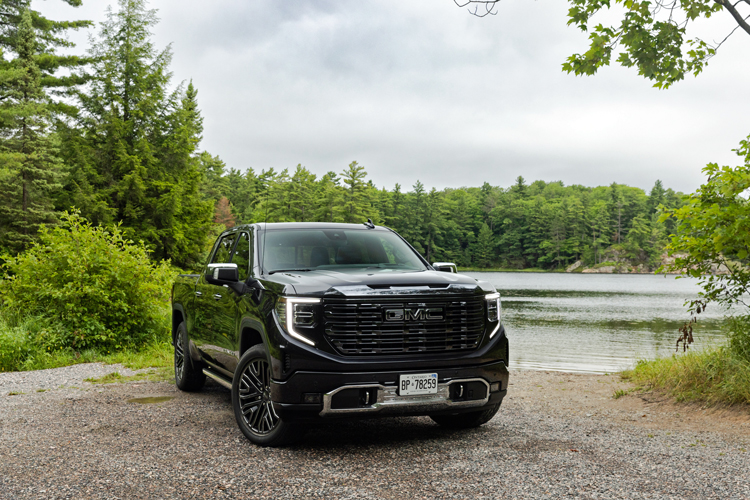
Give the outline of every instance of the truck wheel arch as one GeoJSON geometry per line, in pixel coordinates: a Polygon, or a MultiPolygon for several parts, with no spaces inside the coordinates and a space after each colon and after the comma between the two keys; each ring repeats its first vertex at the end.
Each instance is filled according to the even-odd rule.
{"type": "Polygon", "coordinates": [[[263,337],[259,331],[249,326],[245,325],[242,329],[241,333],[240,342],[240,351],[239,353],[240,357],[248,350],[256,345],[264,345],[263,337]]]}
{"type": "Polygon", "coordinates": [[[179,324],[185,321],[185,316],[183,310],[179,306],[175,305],[172,312],[172,323],[171,340],[174,345],[175,337],[177,330],[179,324]]]}

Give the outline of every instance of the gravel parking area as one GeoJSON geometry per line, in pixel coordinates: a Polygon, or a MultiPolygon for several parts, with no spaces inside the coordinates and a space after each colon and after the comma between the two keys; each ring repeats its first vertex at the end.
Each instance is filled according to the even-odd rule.
{"type": "Polygon", "coordinates": [[[676,406],[652,397],[627,396],[614,400],[611,396],[615,389],[628,387],[613,376],[579,375],[514,370],[509,394],[497,416],[487,425],[472,431],[445,431],[426,418],[394,418],[332,423],[315,427],[300,444],[281,449],[263,449],[250,444],[236,427],[227,390],[209,383],[202,393],[183,394],[167,383],[141,382],[95,385],[82,381],[118,368],[99,365],[83,365],[24,374],[0,374],[0,498],[92,498],[123,499],[146,498],[447,498],[750,498],[750,420],[746,411],[708,411],[696,406],[676,406]]]}

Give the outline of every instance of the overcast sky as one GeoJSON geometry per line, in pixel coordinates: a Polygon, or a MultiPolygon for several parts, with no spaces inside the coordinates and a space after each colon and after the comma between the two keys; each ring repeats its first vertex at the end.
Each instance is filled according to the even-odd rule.
{"type": "MultiPolygon", "coordinates": [[[[360,162],[378,187],[411,186],[419,179],[428,187],[480,186],[484,181],[507,188],[519,174],[529,181],[538,179],[591,186],[622,183],[650,190],[657,178],[678,191],[693,192],[704,179],[700,169],[708,162],[737,165],[739,160],[731,151],[749,134],[747,90],[749,36],[739,32],[725,44],[700,77],[690,77],[666,91],[656,90],[633,70],[609,67],[593,77],[574,77],[560,71],[567,56],[586,49],[586,36],[566,24],[567,3],[560,0],[507,0],[499,5],[497,16],[475,18],[449,0],[310,1],[184,0],[151,0],[161,20],[153,39],[160,49],[172,43],[174,83],[192,79],[197,89],[205,130],[201,147],[238,169],[291,169],[300,163],[317,175],[342,170],[352,161],[360,162]]],[[[76,10],[57,0],[35,0],[33,5],[51,18],[104,20],[106,6],[115,1],[87,0],[76,10]]],[[[721,39],[733,26],[730,15],[722,12],[699,28],[706,39],[721,39]]],[[[70,36],[85,50],[86,35],[70,36]]]]}

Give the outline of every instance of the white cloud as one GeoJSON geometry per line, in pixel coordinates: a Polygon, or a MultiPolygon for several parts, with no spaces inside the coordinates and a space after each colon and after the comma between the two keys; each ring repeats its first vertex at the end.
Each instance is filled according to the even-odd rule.
{"type": "MultiPolygon", "coordinates": [[[[677,190],[693,191],[703,179],[700,170],[708,161],[737,164],[731,149],[750,132],[747,126],[748,103],[740,99],[749,70],[739,64],[750,38],[740,33],[731,40],[698,79],[691,78],[666,91],[655,90],[632,70],[605,67],[596,77],[578,78],[562,73],[561,64],[569,54],[585,49],[585,35],[565,26],[567,4],[548,0],[501,3],[498,15],[479,19],[456,7],[451,0],[330,2],[320,1],[251,2],[238,0],[154,0],[162,21],[154,31],[158,47],[173,43],[175,81],[194,79],[205,121],[203,147],[236,168],[292,168],[300,162],[319,175],[331,170],[340,172],[352,159],[362,163],[377,186],[412,185],[418,178],[430,188],[490,184],[508,186],[516,177],[592,185],[620,182],[649,189],[657,178],[677,190]]],[[[87,0],[77,11],[53,0],[34,4],[54,17],[102,19],[106,2],[87,0]]],[[[719,19],[704,27],[731,26],[731,19],[719,19]]]]}

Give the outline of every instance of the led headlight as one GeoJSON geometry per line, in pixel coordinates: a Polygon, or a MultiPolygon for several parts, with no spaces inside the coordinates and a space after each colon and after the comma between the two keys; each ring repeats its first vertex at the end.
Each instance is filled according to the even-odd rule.
{"type": "Polygon", "coordinates": [[[288,297],[280,297],[277,301],[275,309],[280,323],[288,334],[296,339],[314,347],[315,343],[301,334],[295,329],[298,327],[309,327],[314,326],[316,317],[315,312],[316,305],[320,304],[320,299],[312,298],[288,297]]]}
{"type": "Polygon", "coordinates": [[[500,329],[501,310],[500,293],[493,293],[485,296],[487,307],[487,320],[491,323],[497,323],[490,335],[491,339],[500,329]]]}

